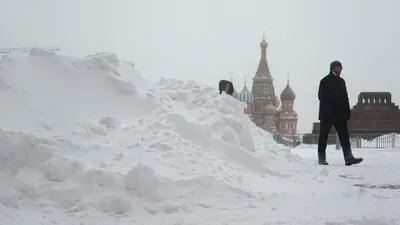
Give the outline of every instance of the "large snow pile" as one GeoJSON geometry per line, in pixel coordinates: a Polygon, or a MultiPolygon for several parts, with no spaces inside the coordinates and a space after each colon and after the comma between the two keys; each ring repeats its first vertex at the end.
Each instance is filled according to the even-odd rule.
{"type": "Polygon", "coordinates": [[[236,225],[249,224],[391,224],[398,225],[400,220],[398,215],[399,199],[398,192],[370,188],[379,185],[395,187],[400,169],[397,165],[400,155],[395,155],[396,150],[384,151],[378,158],[375,151],[362,151],[369,154],[364,165],[343,169],[334,162],[343,164],[343,157],[339,151],[328,151],[329,162],[334,166],[312,168],[315,163],[316,149],[300,152],[304,158],[291,153],[289,149],[275,143],[270,134],[257,128],[243,112],[243,105],[230,96],[219,95],[217,90],[196,83],[162,79],[154,84],[141,77],[132,62],[121,61],[114,53],[101,53],[82,58],[72,58],[34,49],[27,56],[3,55],[0,65],[0,224],[16,225],[29,224],[78,224],[82,225],[139,224],[171,225],[222,224],[236,225]]]}
{"type": "Polygon", "coordinates": [[[267,187],[258,185],[261,181],[269,183],[269,192],[285,189],[285,183],[291,181],[291,172],[306,169],[298,157],[291,154],[290,149],[275,144],[270,134],[257,128],[243,112],[243,105],[229,96],[221,95],[214,89],[191,82],[161,79],[157,84],[151,84],[141,77],[131,62],[120,61],[115,54],[101,53],[82,58],[71,58],[33,49],[28,56],[14,57],[3,57],[0,63],[0,218],[12,218],[6,211],[14,208],[25,209],[37,207],[51,209],[57,208],[69,213],[91,211],[116,214],[134,213],[153,215],[191,210],[196,207],[209,208],[222,196],[230,202],[265,197],[262,193],[267,187]]]}

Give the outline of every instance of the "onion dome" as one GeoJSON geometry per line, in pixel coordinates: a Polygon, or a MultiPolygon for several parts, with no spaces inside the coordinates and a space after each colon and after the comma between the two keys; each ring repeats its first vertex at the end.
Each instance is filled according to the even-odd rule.
{"type": "Polygon", "coordinates": [[[294,101],[296,97],[295,93],[294,92],[290,86],[288,81],[286,88],[282,91],[282,92],[280,96],[281,101],[294,101]]]}
{"type": "Polygon", "coordinates": [[[262,109],[262,114],[267,115],[271,115],[275,116],[277,112],[277,110],[275,106],[273,105],[271,101],[262,109]]]}
{"type": "Polygon", "coordinates": [[[253,103],[254,98],[250,91],[247,89],[246,84],[243,89],[239,94],[237,98],[238,100],[246,103],[249,104],[253,103]]]}

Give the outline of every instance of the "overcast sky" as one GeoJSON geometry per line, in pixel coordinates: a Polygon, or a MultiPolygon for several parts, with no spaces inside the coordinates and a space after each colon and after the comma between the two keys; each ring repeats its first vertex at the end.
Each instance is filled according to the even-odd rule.
{"type": "Polygon", "coordinates": [[[219,0],[49,0],[0,0],[0,47],[45,46],[60,46],[64,53],[79,56],[105,51],[117,53],[121,59],[133,61],[143,77],[157,81],[161,76],[189,80],[195,80],[200,83],[217,87],[219,79],[230,79],[230,73],[234,72],[234,83],[237,89],[242,89],[245,75],[250,80],[255,74],[260,56],[259,44],[264,30],[269,44],[267,55],[277,94],[280,94],[286,84],[287,72],[291,73],[291,84],[297,95],[295,109],[299,114],[299,132],[310,132],[313,121],[317,121],[318,107],[317,91],[320,79],[328,73],[329,63],[334,60],[342,61],[344,68],[342,76],[346,79],[352,106],[355,102],[360,91],[392,91],[394,101],[400,105],[399,73],[400,39],[400,1],[389,0],[219,0]]]}

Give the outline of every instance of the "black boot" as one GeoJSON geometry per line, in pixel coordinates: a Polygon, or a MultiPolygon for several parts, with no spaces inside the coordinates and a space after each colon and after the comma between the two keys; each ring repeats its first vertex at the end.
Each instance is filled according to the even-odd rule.
{"type": "Polygon", "coordinates": [[[326,154],[327,153],[323,152],[324,153],[318,152],[318,164],[321,165],[329,165],[327,161],[326,160],[326,154]]]}
{"type": "Polygon", "coordinates": [[[349,147],[349,149],[343,149],[344,156],[345,160],[345,164],[346,166],[350,166],[352,165],[361,163],[363,160],[363,158],[355,158],[352,153],[352,151],[349,147]]]}
{"type": "Polygon", "coordinates": [[[358,164],[362,162],[363,160],[363,158],[359,158],[351,157],[353,158],[349,158],[345,159],[345,164],[346,166],[350,166],[354,164],[358,164]]]}

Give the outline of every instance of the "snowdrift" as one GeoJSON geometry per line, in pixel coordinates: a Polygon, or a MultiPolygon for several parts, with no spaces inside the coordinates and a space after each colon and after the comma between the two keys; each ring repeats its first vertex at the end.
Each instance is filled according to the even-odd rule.
{"type": "Polygon", "coordinates": [[[270,179],[269,192],[285,189],[285,182],[289,182],[292,172],[300,168],[307,169],[296,155],[291,154],[289,149],[274,143],[270,134],[256,127],[243,112],[243,105],[235,99],[218,93],[215,89],[202,86],[196,83],[162,79],[156,84],[150,83],[141,77],[131,62],[120,61],[115,54],[101,53],[82,58],[68,57],[33,49],[28,56],[6,56],[0,62],[0,180],[0,208],[47,207],[56,207],[71,213],[95,209],[100,213],[123,214],[132,212],[154,214],[188,211],[196,207],[211,208],[213,200],[223,195],[230,199],[263,198],[261,190],[265,192],[266,187],[257,185],[261,181],[270,179]]]}

